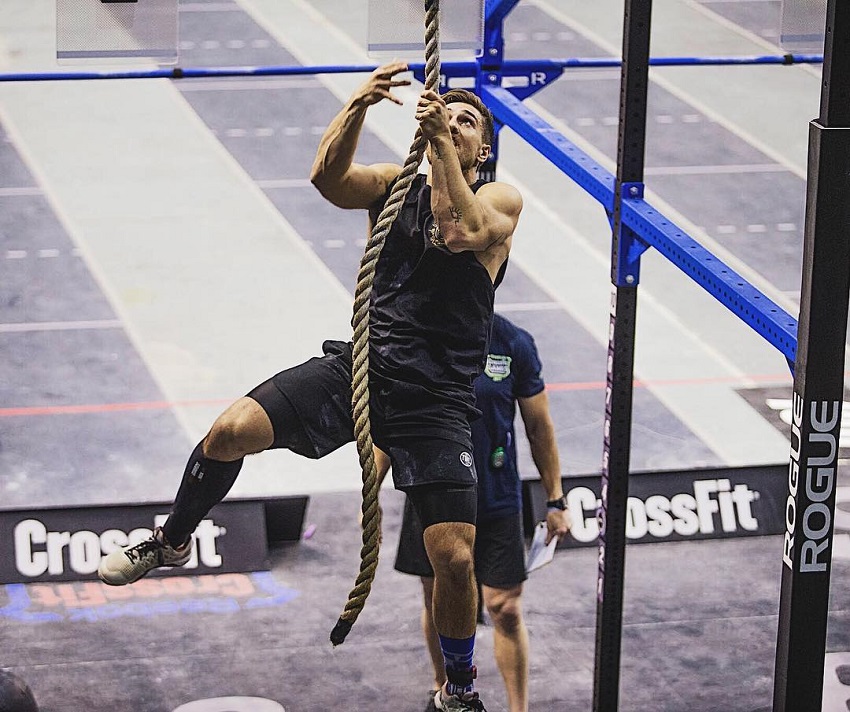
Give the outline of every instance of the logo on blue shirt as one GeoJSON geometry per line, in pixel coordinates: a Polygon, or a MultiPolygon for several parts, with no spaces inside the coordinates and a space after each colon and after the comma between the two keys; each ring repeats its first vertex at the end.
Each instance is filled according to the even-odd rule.
{"type": "Polygon", "coordinates": [[[488,354],[484,373],[495,382],[500,382],[509,376],[511,371],[511,363],[512,359],[511,356],[488,354]]]}

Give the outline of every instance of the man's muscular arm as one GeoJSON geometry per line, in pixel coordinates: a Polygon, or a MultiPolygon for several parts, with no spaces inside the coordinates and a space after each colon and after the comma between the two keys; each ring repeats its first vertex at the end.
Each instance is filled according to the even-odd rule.
{"type": "Polygon", "coordinates": [[[360,134],[368,107],[385,99],[401,104],[400,100],[391,93],[391,88],[409,85],[411,81],[395,79],[396,75],[407,70],[406,63],[397,62],[379,67],[353,95],[329,125],[321,139],[311,171],[311,181],[327,200],[342,208],[368,208],[385,193],[388,185],[399,173],[400,167],[394,164],[361,165],[353,161],[360,134]]]}
{"type": "Polygon", "coordinates": [[[451,133],[446,105],[435,92],[424,91],[418,105],[417,118],[431,147],[432,199],[432,211],[447,248],[455,253],[465,250],[482,252],[509,239],[514,232],[522,206],[521,196],[513,187],[503,183],[492,183],[481,187],[477,193],[473,193],[461,166],[451,133]]]}
{"type": "Polygon", "coordinates": [[[438,179],[434,180],[435,204],[432,208],[442,236],[449,250],[453,252],[468,250],[484,252],[510,239],[514,233],[522,206],[520,194],[511,185],[495,182],[483,186],[474,194],[466,183],[459,184],[447,177],[445,190],[437,189],[438,179]]]}

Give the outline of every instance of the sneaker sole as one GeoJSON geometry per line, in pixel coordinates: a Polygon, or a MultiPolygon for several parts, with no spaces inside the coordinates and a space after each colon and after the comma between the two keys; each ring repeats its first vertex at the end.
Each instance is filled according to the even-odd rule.
{"type": "Polygon", "coordinates": [[[145,577],[157,568],[172,568],[184,566],[188,562],[191,557],[187,557],[186,561],[177,563],[167,564],[150,569],[134,579],[123,581],[111,581],[104,577],[100,571],[97,572],[98,579],[106,585],[113,586],[118,586],[129,585],[138,581],[145,577]]]}
{"type": "Polygon", "coordinates": [[[131,580],[121,581],[111,581],[106,578],[99,572],[97,574],[100,581],[106,585],[113,586],[119,586],[128,585],[136,582],[140,580],[146,576],[151,571],[149,571],[136,578],[131,580]]]}

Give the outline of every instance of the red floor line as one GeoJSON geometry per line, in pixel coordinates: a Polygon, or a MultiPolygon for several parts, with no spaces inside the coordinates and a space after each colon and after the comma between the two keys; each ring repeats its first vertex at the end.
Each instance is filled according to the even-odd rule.
{"type": "MultiPolygon", "coordinates": [[[[634,380],[634,386],[639,388],[665,386],[685,386],[727,383],[743,385],[747,382],[774,383],[780,385],[791,384],[793,379],[790,373],[784,374],[768,374],[740,376],[676,379],[655,379],[648,381],[634,380]]],[[[569,391],[601,389],[607,385],[604,381],[587,382],[547,383],[547,390],[554,391],[569,391]]]]}
{"type": "MultiPolygon", "coordinates": [[[[230,403],[233,399],[208,399],[171,402],[163,401],[40,406],[28,406],[5,408],[0,408],[0,417],[20,417],[48,415],[91,414],[102,413],[167,409],[175,407],[193,407],[209,405],[222,405],[230,403]]],[[[778,374],[751,375],[744,377],[725,377],[678,379],[643,381],[636,380],[633,385],[638,388],[653,386],[683,386],[724,383],[765,382],[790,385],[791,379],[789,374],[778,374]]],[[[559,382],[547,384],[547,391],[572,391],[603,390],[607,384],[603,381],[591,381],[589,382],[559,382]]]]}

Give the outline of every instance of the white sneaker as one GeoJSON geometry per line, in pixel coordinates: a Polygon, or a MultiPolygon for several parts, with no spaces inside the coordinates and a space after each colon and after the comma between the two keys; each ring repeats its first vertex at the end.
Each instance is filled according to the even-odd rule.
{"type": "Polygon", "coordinates": [[[170,567],[181,566],[188,562],[191,556],[193,544],[192,538],[183,546],[175,548],[166,542],[161,527],[157,527],[150,538],[136,544],[118,549],[102,559],[98,571],[98,576],[105,584],[117,586],[135,582],[155,568],[166,566],[170,567]]]}

